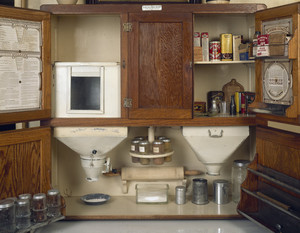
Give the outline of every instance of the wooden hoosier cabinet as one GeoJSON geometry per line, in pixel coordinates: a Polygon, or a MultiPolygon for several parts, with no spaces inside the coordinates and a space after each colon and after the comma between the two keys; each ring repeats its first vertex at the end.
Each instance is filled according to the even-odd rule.
{"type": "MultiPolygon", "coordinates": [[[[36,22],[40,22],[40,46],[38,51],[27,51],[1,48],[0,52],[5,54],[17,52],[19,56],[24,54],[31,55],[39,61],[42,67],[37,76],[40,84],[41,96],[37,105],[32,109],[13,108],[1,109],[0,124],[6,124],[41,120],[41,127],[8,131],[0,133],[1,187],[1,198],[17,195],[24,192],[46,192],[51,186],[50,177],[50,149],[51,127],[126,126],[130,127],[151,126],[247,126],[256,127],[257,156],[250,166],[247,179],[243,186],[242,198],[238,208],[238,212],[274,230],[273,226],[267,224],[268,219],[259,216],[263,208],[261,198],[273,204],[278,201],[286,206],[283,211],[294,224],[299,224],[299,208],[296,203],[299,198],[299,132],[300,98],[298,92],[299,88],[298,3],[267,10],[264,4],[113,4],[91,5],[43,5],[39,11],[0,7],[0,18],[5,18],[36,22]],[[117,61],[121,68],[121,111],[119,118],[57,118],[50,115],[51,64],[58,61],[63,62],[88,62],[117,61]],[[212,39],[218,38],[225,31],[235,34],[242,34],[245,40],[252,40],[252,35],[256,30],[264,34],[277,27],[278,21],[281,28],[280,33],[285,32],[290,38],[289,42],[277,43],[276,48],[283,46],[283,53],[244,61],[213,62],[193,61],[193,33],[208,31],[212,39]],[[245,90],[256,92],[256,98],[250,107],[253,114],[234,116],[197,117],[193,112],[193,102],[206,99],[206,92],[222,88],[233,77],[238,77],[238,82],[243,84],[245,90]],[[293,189],[288,191],[279,184],[273,185],[273,172],[280,177],[291,178],[293,189]],[[269,191],[269,185],[274,189],[289,193],[292,197],[288,202],[269,191]],[[118,38],[112,37],[111,30],[117,30],[118,38]],[[282,72],[279,77],[272,77],[278,70],[282,72]],[[271,181],[265,182],[265,175],[270,176],[271,181]],[[105,47],[111,50],[108,54],[104,54],[105,47]],[[286,131],[286,127],[290,127],[294,133],[286,131]]],[[[94,218],[103,219],[125,218],[130,219],[163,219],[240,218],[237,213],[218,211],[214,214],[200,213],[195,205],[186,205],[184,213],[177,213],[176,206],[170,204],[169,208],[176,213],[166,213],[139,217],[139,213],[130,216],[102,214],[90,216],[76,214],[70,217],[74,219],[94,218]]],[[[283,208],[275,207],[278,212],[283,208]]],[[[269,49],[275,48],[270,44],[269,49]]]]}

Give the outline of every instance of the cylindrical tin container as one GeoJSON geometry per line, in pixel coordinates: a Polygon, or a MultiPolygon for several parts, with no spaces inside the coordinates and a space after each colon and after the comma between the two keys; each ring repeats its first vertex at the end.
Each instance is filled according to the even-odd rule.
{"type": "Polygon", "coordinates": [[[208,203],[208,195],[207,180],[202,178],[197,178],[193,179],[193,195],[192,202],[195,204],[203,205],[208,203]]]}
{"type": "Polygon", "coordinates": [[[232,169],[232,200],[237,203],[240,199],[240,189],[241,185],[245,179],[246,177],[247,171],[246,169],[250,162],[249,160],[236,160],[233,162],[232,169]]]}
{"type": "Polygon", "coordinates": [[[220,41],[213,41],[209,42],[209,60],[212,61],[220,61],[221,59],[221,46],[220,41]]]}
{"type": "Polygon", "coordinates": [[[185,186],[176,186],[175,191],[175,203],[179,205],[185,204],[186,202],[186,190],[185,186]]]}
{"type": "Polygon", "coordinates": [[[214,180],[213,183],[213,193],[214,191],[213,202],[215,202],[217,204],[225,204],[229,202],[229,181],[221,179],[217,180],[214,180]]]}
{"type": "Polygon", "coordinates": [[[15,203],[13,199],[5,199],[0,201],[0,232],[14,233],[16,228],[15,213],[15,203]]]}

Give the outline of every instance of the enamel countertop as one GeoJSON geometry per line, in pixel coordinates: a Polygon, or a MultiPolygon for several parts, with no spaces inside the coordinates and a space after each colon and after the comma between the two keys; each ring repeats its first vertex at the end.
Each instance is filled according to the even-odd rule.
{"type": "Polygon", "coordinates": [[[93,233],[97,233],[101,232],[106,233],[156,233],[255,233],[268,233],[269,231],[247,220],[179,220],[175,221],[159,220],[127,220],[123,221],[117,220],[100,220],[96,221],[62,221],[51,224],[36,231],[36,233],[80,233],[84,232],[93,233]]]}

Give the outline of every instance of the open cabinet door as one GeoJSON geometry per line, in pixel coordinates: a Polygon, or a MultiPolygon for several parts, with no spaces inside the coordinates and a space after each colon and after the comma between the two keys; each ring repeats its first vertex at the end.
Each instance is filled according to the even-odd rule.
{"type": "MultiPolygon", "coordinates": [[[[298,40],[299,36],[299,4],[291,4],[282,6],[260,11],[256,13],[255,26],[255,30],[261,32],[261,42],[264,38],[268,41],[268,45],[258,44],[257,49],[258,52],[255,65],[256,71],[256,97],[254,102],[250,107],[253,111],[257,113],[261,120],[266,119],[266,121],[271,119],[276,121],[294,123],[299,124],[300,108],[300,104],[299,85],[300,81],[299,68],[299,44],[298,40]]],[[[259,44],[260,38],[257,39],[259,44]]]]}
{"type": "Polygon", "coordinates": [[[4,7],[0,6],[0,119],[0,126],[7,125],[13,125],[17,123],[24,123],[24,125],[31,121],[38,121],[42,122],[43,127],[27,128],[18,130],[0,131],[0,199],[17,196],[22,193],[29,193],[33,194],[47,191],[50,187],[51,181],[50,171],[51,165],[51,130],[45,122],[51,118],[51,73],[50,50],[50,14],[45,12],[11,7],[4,7]]]}
{"type": "Polygon", "coordinates": [[[50,189],[51,179],[51,155],[50,151],[51,143],[51,128],[46,128],[30,129],[4,132],[0,133],[0,199],[8,197],[15,197],[23,193],[45,193],[50,189]]]}
{"type": "Polygon", "coordinates": [[[298,232],[300,228],[300,124],[299,116],[300,114],[299,102],[299,50],[298,35],[300,4],[296,3],[261,11],[256,14],[256,31],[260,31],[264,34],[276,34],[277,39],[285,32],[290,32],[291,39],[288,44],[269,44],[270,56],[261,57],[256,59],[256,100],[252,107],[256,108],[260,113],[256,115],[256,157],[253,162],[249,165],[246,179],[242,185],[241,192],[241,199],[238,206],[238,212],[245,217],[274,232],[298,232]],[[282,54],[278,54],[276,50],[283,46],[282,54]],[[276,56],[272,56],[270,52],[275,52],[276,56]],[[287,47],[288,54],[284,54],[287,47]]]}

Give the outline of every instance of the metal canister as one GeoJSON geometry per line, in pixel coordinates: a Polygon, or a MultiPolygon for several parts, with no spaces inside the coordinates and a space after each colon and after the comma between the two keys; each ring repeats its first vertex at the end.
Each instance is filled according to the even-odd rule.
{"type": "Polygon", "coordinates": [[[220,61],[221,59],[221,46],[220,41],[211,41],[209,44],[209,60],[212,61],[220,61]]]}
{"type": "Polygon", "coordinates": [[[184,186],[176,186],[175,191],[175,203],[179,205],[185,204],[186,202],[186,187],[184,186]]]}
{"type": "Polygon", "coordinates": [[[229,182],[228,180],[218,179],[213,181],[213,193],[214,191],[213,201],[217,204],[225,204],[229,202],[229,182]]]}
{"type": "Polygon", "coordinates": [[[195,204],[201,205],[209,203],[208,202],[208,195],[207,180],[203,178],[196,178],[194,179],[193,180],[193,195],[192,202],[195,204]]]}

